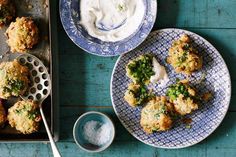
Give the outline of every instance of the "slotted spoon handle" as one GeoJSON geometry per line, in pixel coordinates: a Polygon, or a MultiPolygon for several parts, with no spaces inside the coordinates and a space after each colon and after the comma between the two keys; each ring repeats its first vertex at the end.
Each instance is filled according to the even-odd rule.
{"type": "Polygon", "coordinates": [[[56,157],[61,157],[61,156],[60,152],[59,152],[57,147],[55,143],[50,130],[47,123],[44,113],[42,107],[40,107],[40,111],[42,118],[42,119],[44,123],[44,125],[46,129],[50,142],[51,148],[52,148],[53,156],[56,157]]]}

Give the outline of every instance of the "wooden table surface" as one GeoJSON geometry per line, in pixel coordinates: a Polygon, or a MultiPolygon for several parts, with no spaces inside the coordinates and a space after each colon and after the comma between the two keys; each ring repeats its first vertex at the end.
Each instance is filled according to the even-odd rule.
{"type": "MultiPolygon", "coordinates": [[[[153,29],[168,28],[176,27],[192,31],[200,35],[212,43],[221,53],[227,64],[231,75],[232,83],[232,97],[229,111],[219,128],[205,140],[191,147],[171,150],[154,148],[146,145],[140,142],[130,135],[120,123],[113,110],[110,97],[110,80],[113,67],[118,57],[103,58],[86,53],[75,45],[67,36],[61,25],[59,17],[57,0],[51,0],[52,4],[56,8],[51,12],[56,16],[52,21],[54,38],[54,42],[57,41],[59,52],[59,70],[60,104],[60,140],[57,144],[63,156],[68,157],[90,157],[94,156],[111,157],[168,157],[231,157],[236,156],[236,91],[235,87],[236,77],[236,0],[158,0],[158,13],[155,25],[153,29]],[[72,132],[73,124],[80,114],[90,110],[100,111],[106,113],[111,116],[115,123],[116,127],[116,137],[112,145],[106,150],[100,153],[93,154],[85,152],[78,148],[72,137],[72,132]]],[[[0,144],[0,157],[8,157],[12,156],[27,157],[43,157],[52,156],[50,144],[0,144]]]]}

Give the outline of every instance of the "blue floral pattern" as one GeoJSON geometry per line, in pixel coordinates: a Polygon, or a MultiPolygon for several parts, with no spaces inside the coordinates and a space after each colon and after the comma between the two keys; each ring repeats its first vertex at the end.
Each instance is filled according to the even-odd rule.
{"type": "Polygon", "coordinates": [[[142,23],[137,31],[129,37],[121,41],[115,42],[105,42],[95,38],[91,37],[84,28],[80,25],[79,20],[80,22],[80,15],[79,0],[60,0],[60,15],[61,21],[65,30],[67,34],[74,43],[81,48],[89,53],[101,56],[114,56],[131,51],[133,49],[143,42],[150,32],[155,22],[157,10],[157,1],[155,0],[144,0],[144,3],[146,7],[146,13],[142,23]]]}
{"type": "Polygon", "coordinates": [[[147,39],[137,48],[129,53],[120,56],[114,68],[111,83],[111,97],[114,110],[124,127],[135,137],[139,140],[151,146],[163,148],[181,148],[193,145],[201,141],[211,134],[219,125],[225,116],[229,106],[231,95],[231,82],[229,72],[223,59],[217,50],[207,41],[198,35],[188,31],[177,29],[163,29],[151,33],[147,39]],[[200,108],[192,114],[187,116],[192,119],[191,128],[189,129],[185,127],[185,125],[180,120],[176,122],[171,130],[164,132],[160,132],[148,135],[142,129],[140,125],[140,112],[142,107],[133,108],[128,105],[123,98],[128,85],[131,80],[126,75],[125,67],[130,60],[144,53],[151,53],[155,55],[160,64],[165,66],[170,79],[166,87],[161,87],[152,84],[148,87],[154,89],[155,95],[165,95],[168,86],[176,81],[176,78],[183,79],[187,77],[182,74],[177,74],[171,66],[165,62],[168,54],[168,50],[174,40],[178,39],[183,34],[188,34],[193,41],[193,45],[203,57],[203,69],[191,75],[190,82],[198,89],[200,93],[210,92],[213,94],[213,98],[208,102],[202,102],[200,108]]]}

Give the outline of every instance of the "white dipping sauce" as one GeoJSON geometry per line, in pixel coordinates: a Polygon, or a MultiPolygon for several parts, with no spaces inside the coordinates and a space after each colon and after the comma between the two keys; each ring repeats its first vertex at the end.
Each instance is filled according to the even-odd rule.
{"type": "Polygon", "coordinates": [[[151,76],[150,80],[152,84],[153,83],[157,83],[159,80],[160,85],[162,86],[166,85],[166,84],[169,80],[169,78],[166,71],[164,66],[161,66],[158,62],[154,56],[153,59],[153,70],[155,73],[155,75],[151,76]]]}
{"type": "Polygon", "coordinates": [[[87,30],[88,34],[103,41],[114,42],[122,40],[128,37],[136,31],[141,23],[145,13],[145,8],[143,0],[80,0],[80,11],[81,19],[80,24],[87,30]]]}

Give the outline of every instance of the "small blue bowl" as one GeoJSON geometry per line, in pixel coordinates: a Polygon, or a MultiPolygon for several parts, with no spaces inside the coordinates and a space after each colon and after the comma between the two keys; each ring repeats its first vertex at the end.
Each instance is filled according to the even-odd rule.
{"type": "Polygon", "coordinates": [[[73,129],[73,136],[76,143],[80,148],[88,152],[100,152],[104,150],[110,146],[114,139],[115,135],[115,128],[113,123],[111,119],[106,115],[100,112],[92,111],[85,113],[80,116],[75,123],[73,129]],[[89,121],[97,121],[103,124],[107,124],[109,125],[111,129],[111,133],[110,138],[106,144],[99,146],[89,143],[84,137],[84,133],[83,135],[84,129],[84,125],[89,121]]]}

